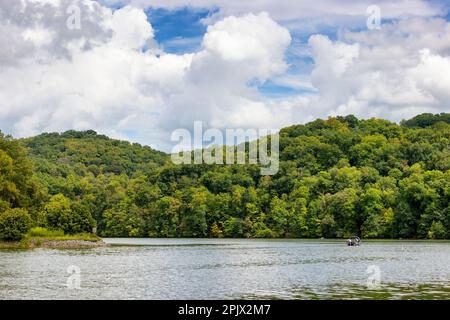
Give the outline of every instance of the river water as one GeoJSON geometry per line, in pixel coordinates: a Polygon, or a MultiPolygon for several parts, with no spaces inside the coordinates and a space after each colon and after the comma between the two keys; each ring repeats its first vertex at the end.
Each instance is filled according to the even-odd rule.
{"type": "Polygon", "coordinates": [[[347,247],[344,241],[322,240],[261,240],[215,239],[104,239],[112,246],[92,249],[66,249],[0,250],[0,299],[450,299],[450,242],[406,241],[364,241],[360,247],[347,247]]]}

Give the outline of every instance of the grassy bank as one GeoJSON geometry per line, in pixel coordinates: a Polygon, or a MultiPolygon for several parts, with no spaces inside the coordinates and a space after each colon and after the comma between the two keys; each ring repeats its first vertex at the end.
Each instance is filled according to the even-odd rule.
{"type": "Polygon", "coordinates": [[[0,241],[0,249],[25,249],[41,247],[62,248],[75,248],[96,247],[105,245],[101,238],[94,234],[89,233],[85,233],[66,235],[62,231],[48,230],[44,228],[33,228],[26,234],[22,240],[18,241],[0,241]]]}

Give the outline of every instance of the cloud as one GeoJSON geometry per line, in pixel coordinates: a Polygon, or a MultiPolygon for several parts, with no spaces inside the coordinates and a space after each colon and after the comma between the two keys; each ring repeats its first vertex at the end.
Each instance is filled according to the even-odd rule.
{"type": "Polygon", "coordinates": [[[112,19],[109,20],[109,26],[113,32],[113,36],[111,40],[111,46],[132,49],[139,49],[148,45],[147,41],[153,39],[154,35],[152,26],[147,21],[147,17],[143,11],[132,7],[125,7],[120,10],[115,11],[112,15],[112,19]]]}
{"type": "Polygon", "coordinates": [[[386,25],[379,31],[343,32],[338,41],[332,41],[325,36],[320,35],[312,36],[309,41],[315,63],[315,67],[311,74],[312,83],[318,90],[318,96],[314,103],[317,109],[326,111],[331,115],[352,113],[361,117],[382,117],[397,121],[421,112],[450,112],[450,82],[447,75],[450,62],[448,43],[442,43],[443,38],[447,37],[449,23],[439,19],[426,20],[414,18],[386,25]]]}
{"type": "Polygon", "coordinates": [[[291,38],[288,31],[274,22],[265,12],[257,15],[251,14],[239,17],[228,17],[209,27],[204,37],[202,50],[192,55],[192,61],[184,77],[183,91],[172,95],[168,104],[169,111],[162,116],[162,124],[168,129],[172,129],[176,126],[185,127],[191,127],[193,120],[204,120],[206,126],[222,127],[254,127],[267,126],[268,121],[273,121],[276,111],[271,108],[255,89],[246,85],[251,81],[263,82],[271,77],[282,73],[288,68],[284,58],[284,53],[290,44],[291,38]],[[177,115],[175,120],[173,114],[177,115]]]}
{"type": "Polygon", "coordinates": [[[224,61],[234,62],[238,62],[255,65],[258,70],[254,70],[253,73],[260,72],[261,77],[267,77],[274,73],[282,72],[286,67],[283,57],[284,52],[291,40],[289,32],[271,20],[266,12],[258,15],[249,15],[239,18],[232,16],[225,19],[209,27],[204,39],[204,48],[224,61]]]}
{"type": "MultiPolygon", "coordinates": [[[[126,138],[126,132],[136,132],[134,139],[167,150],[171,131],[181,126],[190,127],[195,119],[204,120],[207,125],[231,127],[244,124],[248,127],[263,126],[273,119],[274,110],[260,95],[255,88],[247,86],[249,81],[264,81],[270,77],[282,73],[287,67],[284,58],[284,53],[291,40],[289,32],[277,24],[265,13],[226,18],[209,27],[200,50],[192,54],[167,54],[157,48],[152,28],[142,10],[128,6],[114,11],[87,0],[80,1],[82,16],[82,29],[73,31],[74,35],[65,27],[66,9],[72,1],[50,2],[24,0],[21,5],[8,6],[8,17],[29,14],[27,25],[20,19],[12,20],[10,27],[23,36],[16,46],[24,51],[12,61],[3,58],[0,63],[5,66],[0,71],[0,123],[2,130],[20,137],[32,135],[45,131],[60,131],[70,129],[94,129],[112,136],[126,138]],[[95,25],[92,17],[98,18],[95,25]],[[93,30],[102,32],[94,34],[93,30]]],[[[0,56],[7,56],[7,39],[2,39],[0,56]]]]}
{"type": "MultiPolygon", "coordinates": [[[[285,21],[312,18],[320,18],[323,22],[324,16],[366,16],[366,9],[375,2],[371,0],[343,0],[339,1],[327,0],[315,0],[313,6],[309,0],[279,0],[275,1],[259,0],[246,1],[238,0],[188,0],[101,0],[102,3],[112,5],[122,4],[124,3],[143,8],[149,7],[174,9],[188,6],[192,7],[209,8],[220,8],[219,16],[240,15],[252,12],[264,11],[269,13],[271,17],[277,21],[285,21]]],[[[423,17],[440,15],[445,13],[445,6],[439,3],[420,0],[400,0],[396,1],[380,0],[374,3],[380,7],[384,18],[388,19],[397,18],[403,16],[414,16],[423,17]]]]}
{"type": "MultiPolygon", "coordinates": [[[[258,12],[225,16],[209,25],[198,50],[192,53],[167,54],[154,39],[154,31],[143,10],[129,5],[115,11],[90,0],[79,0],[81,29],[67,29],[68,8],[73,0],[23,0],[0,5],[0,129],[20,137],[51,131],[94,129],[113,137],[128,139],[131,131],[133,140],[170,152],[170,133],[177,128],[192,128],[194,120],[203,120],[204,127],[233,128],[278,128],[295,123],[300,123],[331,115],[353,113],[364,118],[375,116],[398,120],[426,111],[432,112],[449,111],[450,59],[449,23],[441,18],[406,17],[383,25],[381,30],[341,31],[335,40],[320,34],[312,35],[301,54],[313,61],[312,71],[298,76],[287,73],[290,64],[284,58],[291,48],[292,36],[288,30],[273,19],[272,13],[258,12]],[[266,98],[257,87],[267,81],[309,90],[304,94],[274,99],[266,98]]],[[[410,1],[413,10],[418,1],[410,1]]],[[[260,4],[267,8],[269,1],[260,4]]]]}

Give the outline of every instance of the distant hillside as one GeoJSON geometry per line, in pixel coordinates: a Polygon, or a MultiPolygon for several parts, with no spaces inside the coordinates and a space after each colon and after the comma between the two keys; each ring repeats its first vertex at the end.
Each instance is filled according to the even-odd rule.
{"type": "Polygon", "coordinates": [[[37,169],[41,172],[47,172],[53,174],[59,174],[62,168],[69,168],[76,169],[79,174],[85,171],[89,171],[95,175],[112,173],[117,174],[125,173],[126,175],[131,176],[136,172],[149,173],[158,167],[164,164],[167,159],[167,155],[162,152],[154,150],[147,146],[142,146],[136,143],[132,144],[126,141],[122,141],[111,139],[106,136],[97,134],[95,131],[90,130],[81,132],[77,131],[69,131],[62,133],[45,133],[34,137],[21,140],[21,142],[29,151],[29,155],[38,165],[37,169]],[[51,168],[53,165],[57,165],[59,169],[51,168]]]}
{"type": "Polygon", "coordinates": [[[414,117],[411,119],[402,121],[401,124],[404,126],[414,128],[425,128],[433,125],[439,122],[443,122],[449,124],[450,124],[450,115],[449,113],[445,113],[437,114],[434,115],[430,113],[423,113],[425,114],[418,115],[414,117]]]}

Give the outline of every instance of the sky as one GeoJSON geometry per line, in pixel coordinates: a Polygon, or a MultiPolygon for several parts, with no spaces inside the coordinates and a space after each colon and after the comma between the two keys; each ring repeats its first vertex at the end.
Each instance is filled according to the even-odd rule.
{"type": "Polygon", "coordinates": [[[311,1],[285,0],[19,0],[0,2],[0,130],[15,137],[26,137],[45,132],[92,129],[111,137],[141,143],[168,152],[174,144],[170,138],[174,130],[182,128],[191,130],[195,121],[202,121],[204,128],[276,129],[331,116],[353,114],[361,118],[377,117],[397,121],[425,112],[435,113],[450,112],[450,5],[449,1],[400,0],[396,1],[356,0],[315,0],[312,7],[311,1]]]}

